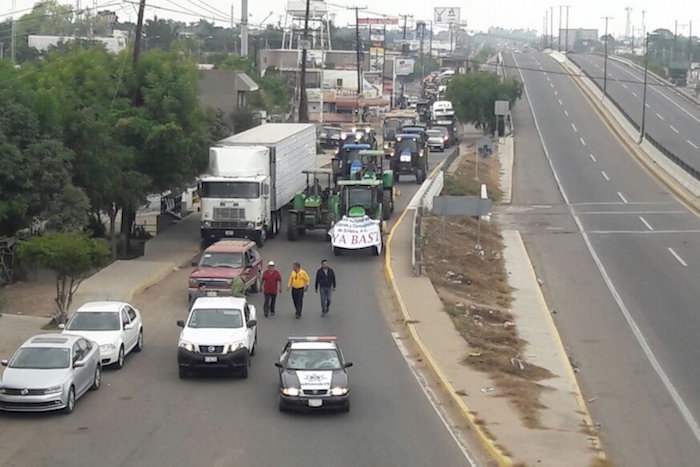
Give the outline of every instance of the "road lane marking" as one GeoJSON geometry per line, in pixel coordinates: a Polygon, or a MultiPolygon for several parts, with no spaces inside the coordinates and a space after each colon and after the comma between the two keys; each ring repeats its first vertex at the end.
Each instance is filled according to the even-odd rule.
{"type": "Polygon", "coordinates": [[[689,140],[686,140],[687,143],[693,147],[693,148],[698,149],[698,146],[693,142],[689,140]]]}
{"type": "Polygon", "coordinates": [[[579,139],[582,145],[585,146],[586,146],[586,144],[583,138],[581,136],[579,139]]]}
{"type": "Polygon", "coordinates": [[[547,72],[545,71],[544,73],[543,71],[543,75],[547,76],[547,72]]]}
{"type": "Polygon", "coordinates": [[[550,78],[548,77],[545,79],[549,82],[550,82],[550,78]]]}
{"type": "Polygon", "coordinates": [[[658,113],[656,113],[656,115],[659,119],[663,121],[664,119],[664,117],[658,113]]]}
{"type": "Polygon", "coordinates": [[[679,134],[679,132],[674,126],[670,125],[668,126],[677,134],[679,134]]]}
{"type": "Polygon", "coordinates": [[[571,126],[574,132],[578,132],[576,126],[572,123],[571,122],[571,126]]]}
{"type": "Polygon", "coordinates": [[[645,103],[645,107],[648,109],[650,109],[650,105],[645,103]]]}
{"type": "MultiPolygon", "coordinates": [[[[582,233],[591,234],[607,235],[616,234],[643,234],[647,235],[662,234],[683,234],[683,235],[700,233],[700,230],[657,230],[653,231],[645,230],[589,230],[582,233]]],[[[700,430],[697,435],[700,436],[700,430]]],[[[700,441],[700,438],[697,440],[700,441]]]]}
{"type": "Polygon", "coordinates": [[[610,181],[610,179],[606,173],[605,171],[601,171],[601,173],[603,177],[606,181],[610,181]]]}
{"type": "MultiPolygon", "coordinates": [[[[659,362],[641,330],[632,316],[596,251],[580,219],[571,205],[570,200],[555,168],[538,122],[527,88],[525,86],[525,95],[533,117],[533,121],[543,148],[549,166],[563,199],[569,210],[580,232],[588,250],[596,265],[607,287],[634,336],[654,370],[674,402],[694,436],[697,442],[700,443],[700,426],[685,402],[659,362]]],[[[522,83],[525,81],[523,74],[518,65],[517,58],[513,55],[516,66],[522,83]]]]}
{"type": "Polygon", "coordinates": [[[623,203],[628,204],[628,202],[626,198],[625,198],[621,192],[617,192],[617,194],[619,197],[623,202],[623,203]]]}
{"type": "Polygon", "coordinates": [[[646,226],[648,230],[653,231],[655,230],[653,228],[645,218],[641,216],[639,216],[640,221],[646,226]]]}
{"type": "Polygon", "coordinates": [[[636,98],[639,96],[633,91],[631,92],[634,97],[636,98]]]}
{"type": "Polygon", "coordinates": [[[558,100],[559,105],[563,105],[562,101],[563,100],[559,99],[558,100]]]}
{"type": "Polygon", "coordinates": [[[410,353],[406,347],[401,341],[402,339],[396,331],[391,333],[395,343],[407,364],[410,370],[430,403],[445,427],[450,434],[460,450],[466,459],[470,466],[475,467],[478,465],[469,452],[466,445],[458,435],[453,431],[452,427],[457,426],[447,413],[440,409],[441,405],[438,398],[432,389],[420,370],[410,357],[410,353]]]}
{"type": "Polygon", "coordinates": [[[628,89],[627,85],[623,83],[622,86],[623,88],[628,89]]]}
{"type": "Polygon", "coordinates": [[[648,214],[652,215],[673,214],[685,214],[685,211],[675,211],[670,210],[666,211],[576,211],[580,215],[626,215],[624,214],[633,215],[648,214]]]}
{"type": "Polygon", "coordinates": [[[556,96],[558,96],[558,93],[555,89],[554,94],[556,96]]]}
{"type": "Polygon", "coordinates": [[[554,88],[553,84],[550,82],[549,84],[551,88],[554,88]]]}
{"type": "Polygon", "coordinates": [[[686,262],[670,247],[667,247],[668,251],[674,256],[679,263],[685,267],[687,267],[688,266],[686,262]]]}
{"type": "Polygon", "coordinates": [[[564,110],[564,114],[567,116],[569,116],[569,114],[567,110],[564,110]]]}
{"type": "Polygon", "coordinates": [[[596,159],[594,155],[593,154],[589,154],[589,157],[593,160],[591,161],[596,162],[596,159]]]}

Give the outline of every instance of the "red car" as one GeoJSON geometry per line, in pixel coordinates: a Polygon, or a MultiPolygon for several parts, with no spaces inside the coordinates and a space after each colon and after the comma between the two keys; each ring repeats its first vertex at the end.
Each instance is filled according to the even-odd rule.
{"type": "Polygon", "coordinates": [[[247,290],[255,292],[261,291],[262,257],[254,241],[244,239],[239,240],[221,240],[204,250],[199,260],[192,263],[195,268],[191,273],[188,280],[188,297],[190,303],[200,283],[205,283],[207,296],[224,296],[231,295],[231,285],[236,276],[241,276],[246,285],[247,290]]]}

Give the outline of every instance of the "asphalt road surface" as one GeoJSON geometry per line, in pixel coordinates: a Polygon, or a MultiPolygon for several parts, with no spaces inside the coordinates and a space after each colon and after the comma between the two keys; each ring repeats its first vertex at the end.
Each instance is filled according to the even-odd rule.
{"type": "MultiPolygon", "coordinates": [[[[700,171],[700,107],[691,103],[668,88],[649,78],[648,81],[646,103],[645,131],[663,146],[695,169],[700,171]]],[[[606,87],[609,96],[623,108],[637,124],[641,126],[643,97],[643,73],[623,63],[608,59],[607,68],[608,78],[606,87]]],[[[592,77],[602,88],[603,84],[604,57],[599,55],[575,54],[570,57],[592,77]]]]}
{"type": "Polygon", "coordinates": [[[523,67],[522,76],[529,100],[524,95],[514,108],[517,135],[513,205],[498,212],[501,219],[521,230],[569,354],[579,372],[579,381],[606,450],[616,465],[696,465],[700,450],[696,421],[700,418],[700,346],[696,333],[700,326],[700,220],[677,201],[627,154],[568,76],[561,74],[560,66],[543,53],[508,53],[507,65],[523,67]],[[544,142],[545,152],[529,107],[530,101],[544,142]],[[560,193],[557,178],[565,194],[560,193]]]}
{"type": "MultiPolygon", "coordinates": [[[[321,319],[318,295],[307,293],[302,320],[295,320],[291,298],[287,291],[279,298],[277,317],[267,319],[262,316],[262,295],[252,295],[252,303],[258,308],[259,342],[248,380],[212,375],[183,380],[177,378],[176,348],[179,329],[174,322],[186,317],[186,281],[190,269],[178,271],[134,299],[145,321],[145,352],[128,356],[122,371],[105,371],[102,388],[83,397],[70,417],[58,414],[0,414],[0,465],[17,466],[277,466],[286,465],[329,466],[453,466],[467,464],[464,456],[423,393],[394,342],[381,309],[385,283],[381,258],[368,255],[334,257],[321,231],[310,233],[297,243],[287,242],[285,234],[268,242],[262,250],[265,262],[274,258],[286,279],[293,261],[300,261],[312,277],[322,258],[328,258],[340,281],[329,316],[321,319]],[[352,404],[350,413],[281,414],[277,407],[277,374],[274,364],[286,339],[289,335],[337,335],[347,358],[356,365],[350,369],[352,404]]],[[[399,183],[402,195],[397,201],[397,211],[403,209],[418,186],[413,180],[399,183]]],[[[432,165],[448,154],[433,154],[432,165]]]]}

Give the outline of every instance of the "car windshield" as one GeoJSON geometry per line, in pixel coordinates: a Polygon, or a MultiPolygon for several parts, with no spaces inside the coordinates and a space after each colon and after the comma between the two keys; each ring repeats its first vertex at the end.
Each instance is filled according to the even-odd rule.
{"type": "Polygon", "coordinates": [[[200,190],[200,196],[206,198],[237,199],[256,199],[260,197],[260,184],[256,182],[202,182],[200,190]]]}
{"type": "Polygon", "coordinates": [[[431,137],[441,138],[442,136],[442,132],[435,130],[428,130],[427,133],[428,136],[431,137]]]}
{"type": "Polygon", "coordinates": [[[243,327],[242,310],[234,309],[196,309],[192,311],[187,327],[194,328],[239,328],[243,327]]]}
{"type": "Polygon", "coordinates": [[[222,252],[205,252],[200,262],[200,266],[215,267],[220,267],[239,268],[243,266],[243,255],[239,252],[232,253],[222,252]]]}
{"type": "Polygon", "coordinates": [[[351,187],[353,188],[348,188],[347,193],[348,207],[356,206],[360,206],[364,207],[366,211],[371,210],[372,206],[372,194],[370,189],[363,187],[351,187]]]}
{"type": "Polygon", "coordinates": [[[295,349],[290,351],[287,361],[287,369],[294,370],[337,370],[341,369],[341,363],[337,351],[332,349],[295,349]]]}
{"type": "Polygon", "coordinates": [[[66,327],[69,330],[82,331],[116,331],[120,329],[119,317],[119,313],[115,312],[100,312],[92,311],[84,312],[82,311],[75,314],[69,322],[66,327]]]}
{"type": "Polygon", "coordinates": [[[10,368],[23,369],[62,369],[70,367],[70,349],[61,347],[25,347],[19,349],[8,365],[10,368]]]}
{"type": "Polygon", "coordinates": [[[416,141],[412,140],[403,140],[398,143],[398,146],[396,151],[399,155],[400,154],[405,151],[412,152],[416,152],[418,151],[418,147],[416,141]]]}

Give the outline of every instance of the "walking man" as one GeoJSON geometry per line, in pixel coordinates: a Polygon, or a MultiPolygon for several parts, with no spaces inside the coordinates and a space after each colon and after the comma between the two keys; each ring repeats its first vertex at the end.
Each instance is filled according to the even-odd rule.
{"type": "Polygon", "coordinates": [[[320,290],[321,307],[322,317],[325,317],[329,311],[329,308],[331,304],[332,292],[335,291],[336,285],[336,277],[333,269],[329,267],[327,259],[323,259],[321,262],[321,267],[317,271],[315,281],[315,290],[317,294],[320,290]]]}
{"type": "Polygon", "coordinates": [[[302,269],[299,262],[295,262],[293,265],[293,269],[288,282],[288,290],[291,290],[292,297],[296,311],[295,315],[296,319],[300,318],[302,313],[304,292],[308,289],[310,279],[306,271],[302,269]]]}
{"type": "Polygon", "coordinates": [[[266,271],[263,273],[262,278],[264,297],[264,316],[275,315],[275,307],[277,294],[281,293],[282,285],[282,278],[280,273],[275,267],[275,261],[269,261],[266,271]]]}

